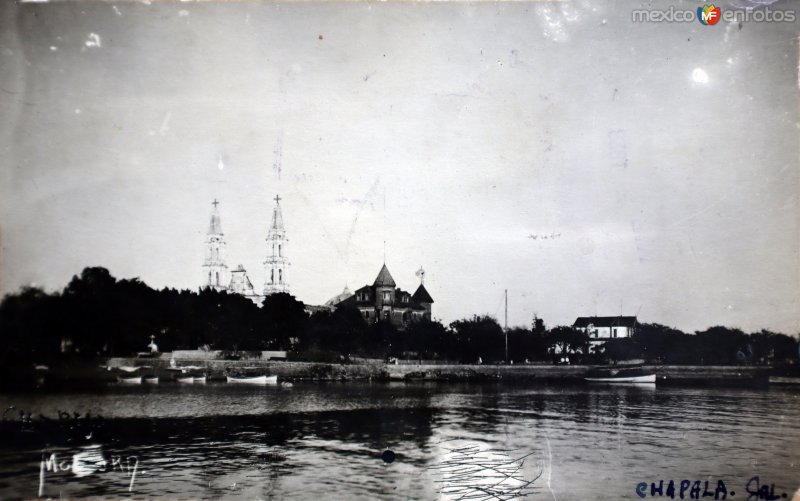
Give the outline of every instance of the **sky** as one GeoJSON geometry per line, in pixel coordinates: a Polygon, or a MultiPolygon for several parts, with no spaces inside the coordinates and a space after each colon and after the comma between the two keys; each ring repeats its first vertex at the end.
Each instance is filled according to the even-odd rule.
{"type": "MultiPolygon", "coordinates": [[[[435,316],[446,323],[478,313],[503,319],[503,295],[508,290],[508,325],[529,325],[535,313],[549,326],[572,323],[577,316],[626,314],[692,331],[715,325],[800,333],[800,176],[798,172],[798,23],[634,23],[633,8],[697,9],[699,2],[512,2],[461,3],[153,2],[0,2],[0,294],[28,284],[59,291],[86,266],[105,266],[118,278],[138,277],[151,286],[198,289],[212,200],[218,199],[230,268],[243,263],[257,289],[264,287],[265,240],[276,194],[280,194],[291,265],[288,275],[292,293],[307,304],[321,304],[344,289],[371,284],[385,261],[399,287],[413,292],[419,284],[415,271],[423,266],[435,316]]],[[[797,9],[798,3],[776,2],[771,9],[797,9]]],[[[724,11],[741,5],[719,2],[724,11]]]]}

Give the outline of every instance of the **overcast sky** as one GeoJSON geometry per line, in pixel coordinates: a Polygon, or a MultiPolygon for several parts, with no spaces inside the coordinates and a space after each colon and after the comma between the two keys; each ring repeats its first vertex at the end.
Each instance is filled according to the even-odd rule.
{"type": "MultiPolygon", "coordinates": [[[[0,3],[0,164],[2,168],[0,288],[4,294],[29,283],[57,291],[86,266],[105,266],[118,278],[139,277],[153,287],[198,288],[212,199],[218,198],[230,267],[242,263],[259,291],[264,283],[265,240],[275,194],[280,193],[288,236],[291,291],[305,303],[318,304],[339,293],[374,281],[384,258],[399,287],[414,292],[420,265],[427,271],[426,286],[435,300],[433,315],[447,322],[473,314],[503,315],[503,289],[509,289],[509,324],[528,324],[535,311],[549,325],[572,323],[577,316],[629,314],[691,330],[717,325],[800,332],[800,257],[798,149],[798,23],[633,24],[630,11],[640,3],[604,2],[446,4],[440,3],[154,3],[0,3]],[[282,143],[281,170],[275,168],[278,138],[282,143]]],[[[651,4],[694,10],[701,2],[651,4]]]]}

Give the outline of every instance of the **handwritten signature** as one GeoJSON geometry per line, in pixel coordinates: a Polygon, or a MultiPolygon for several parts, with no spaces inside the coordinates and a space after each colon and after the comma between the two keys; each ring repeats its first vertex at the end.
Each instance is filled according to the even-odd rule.
{"type": "MultiPolygon", "coordinates": [[[[714,488],[712,482],[698,480],[694,481],[683,479],[677,485],[674,480],[670,480],[665,484],[664,480],[649,483],[640,481],[634,490],[639,498],[646,498],[649,492],[650,497],[667,497],[674,500],[677,494],[679,499],[690,499],[712,498],[716,500],[720,499],[725,500],[728,496],[732,498],[736,496],[736,490],[728,491],[724,481],[718,480],[714,488]]],[[[761,483],[760,476],[753,476],[744,487],[745,494],[748,494],[744,501],[774,501],[789,496],[786,492],[775,494],[775,484],[761,483]]]]}
{"type": "Polygon", "coordinates": [[[553,232],[554,233],[546,234],[530,234],[529,233],[528,238],[535,240],[548,240],[555,239],[561,236],[561,233],[557,233],[553,232]]]}
{"type": "Polygon", "coordinates": [[[39,487],[38,496],[42,498],[45,485],[46,473],[70,472],[79,478],[98,473],[115,472],[121,472],[130,478],[128,491],[132,493],[139,465],[138,456],[105,456],[99,445],[85,446],[81,451],[73,454],[71,458],[59,458],[56,453],[42,454],[39,477],[39,487]]]}

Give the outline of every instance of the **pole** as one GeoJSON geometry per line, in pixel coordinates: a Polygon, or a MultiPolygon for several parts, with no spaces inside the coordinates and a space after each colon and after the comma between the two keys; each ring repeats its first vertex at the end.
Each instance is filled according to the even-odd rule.
{"type": "Polygon", "coordinates": [[[509,359],[508,356],[508,305],[507,288],[505,291],[505,318],[504,322],[505,342],[505,360],[507,364],[509,359]]]}

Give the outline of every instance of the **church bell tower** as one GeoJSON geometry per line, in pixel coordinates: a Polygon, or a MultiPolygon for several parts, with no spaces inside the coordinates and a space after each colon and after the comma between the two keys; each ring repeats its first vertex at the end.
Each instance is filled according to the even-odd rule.
{"type": "Polygon", "coordinates": [[[205,242],[206,246],[205,259],[202,267],[203,271],[202,283],[204,288],[212,288],[219,291],[227,289],[228,279],[228,270],[224,260],[225,246],[224,235],[221,228],[221,223],[217,208],[219,203],[216,199],[212,202],[213,208],[210,223],[205,242]]]}
{"type": "Polygon", "coordinates": [[[289,264],[286,258],[286,245],[288,241],[284,228],[280,203],[281,197],[276,195],[275,200],[276,203],[273,212],[272,223],[266,240],[267,244],[267,258],[265,262],[266,279],[264,289],[264,295],[272,294],[282,292],[289,293],[289,288],[287,274],[287,269],[289,264]]]}

